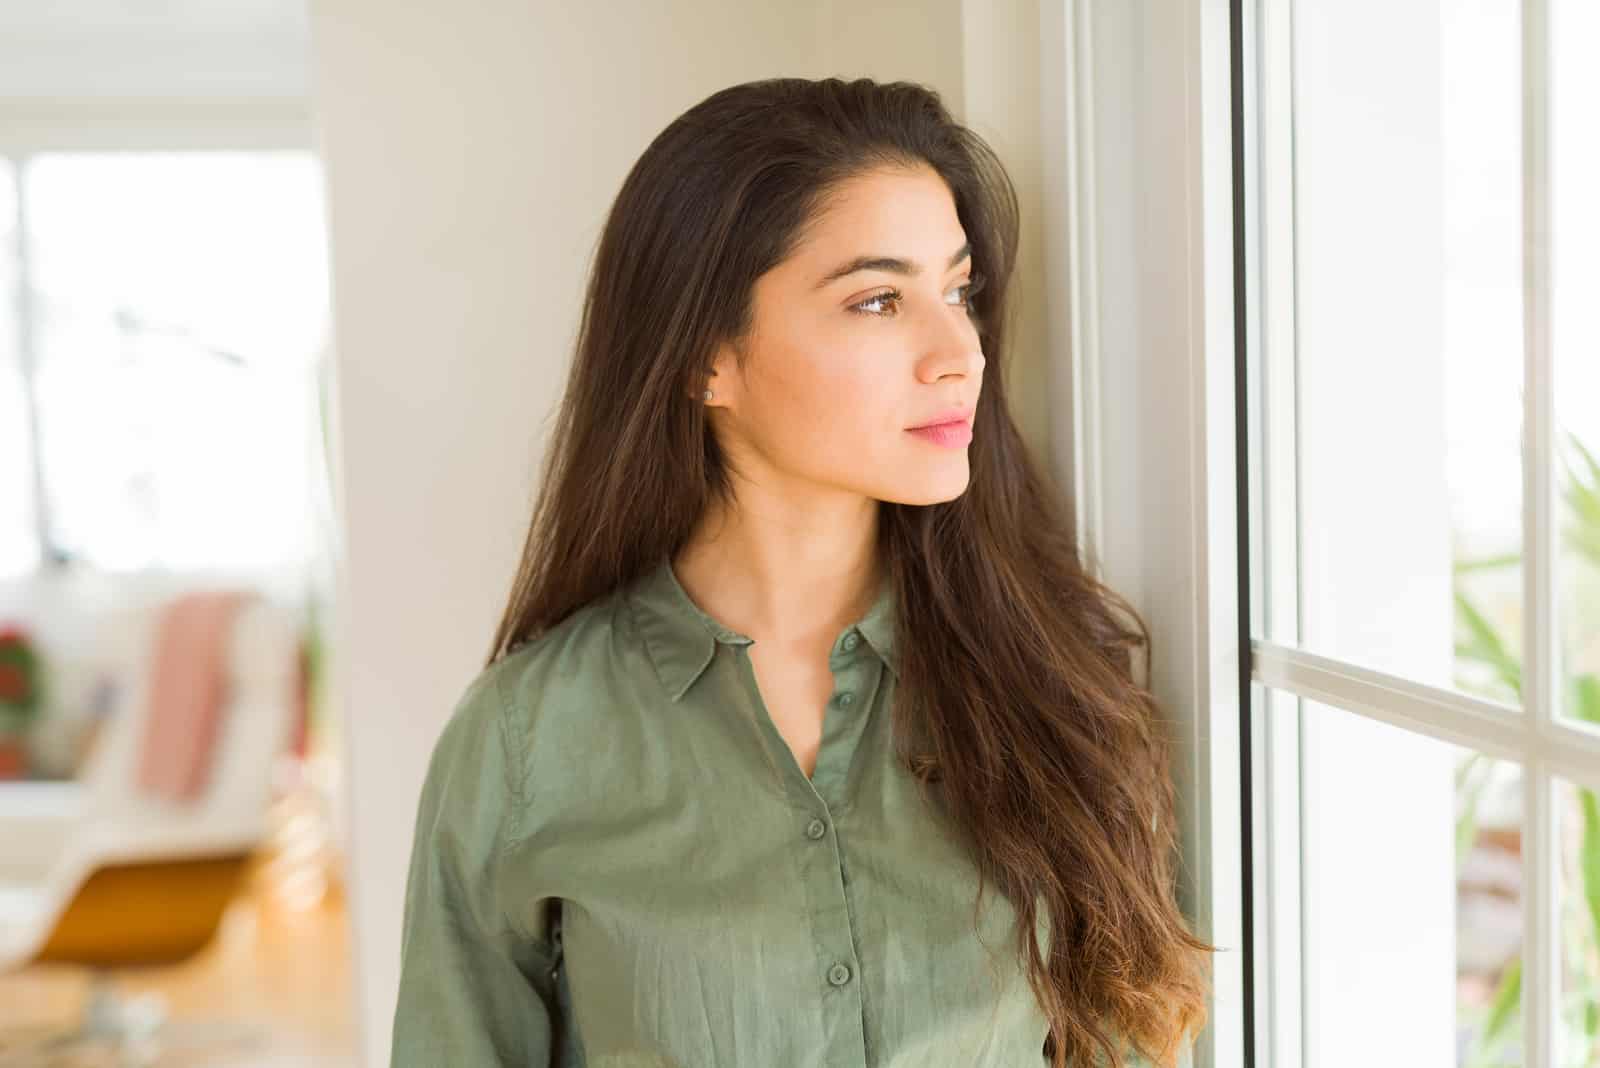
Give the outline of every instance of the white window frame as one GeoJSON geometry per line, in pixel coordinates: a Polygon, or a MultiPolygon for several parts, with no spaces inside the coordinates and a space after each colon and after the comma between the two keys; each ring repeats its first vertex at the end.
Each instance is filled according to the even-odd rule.
{"type": "MultiPolygon", "coordinates": [[[[1563,675],[1554,569],[1557,553],[1553,464],[1555,422],[1550,321],[1549,164],[1549,16],[1546,0],[1523,0],[1522,9],[1523,141],[1524,456],[1523,501],[1524,678],[1521,710],[1271,642],[1252,638],[1253,680],[1280,693],[1318,701],[1521,765],[1524,787],[1523,958],[1524,1062],[1532,1068],[1554,1065],[1557,1053],[1561,952],[1555,906],[1559,882],[1556,777],[1600,789],[1600,736],[1557,718],[1563,675]]],[[[1292,223],[1289,0],[1260,0],[1259,66],[1245,82],[1261,90],[1261,106],[1246,113],[1259,120],[1260,161],[1252,173],[1259,178],[1264,216],[1259,249],[1268,272],[1293,278],[1283,265],[1291,261],[1292,223]]],[[[1269,345],[1292,345],[1292,314],[1275,301],[1261,327],[1269,345]]],[[[1266,433],[1274,449],[1293,448],[1292,405],[1275,404],[1266,433]]],[[[1279,1064],[1299,1064],[1298,1033],[1270,1034],[1279,1064]]],[[[1271,798],[1298,793],[1291,759],[1275,770],[1271,798]]],[[[1274,976],[1292,959],[1292,948],[1267,945],[1265,957],[1274,976]]],[[[1272,575],[1274,594],[1296,587],[1292,559],[1272,575]]],[[[1286,976],[1269,989],[1280,1000],[1299,996],[1286,976]]],[[[1272,531],[1281,544],[1294,545],[1295,531],[1272,531]]],[[[1267,849],[1299,847],[1297,842],[1266,839],[1267,849]]],[[[1282,722],[1292,734],[1296,716],[1282,722]]]]}
{"type": "Polygon", "coordinates": [[[1041,7],[1041,143],[1047,204],[1044,228],[1046,289],[1068,296],[1044,309],[1050,350],[1071,357],[1053,361],[1053,392],[1072,419],[1054,421],[1052,451],[1058,471],[1072,472],[1080,546],[1095,573],[1132,601],[1151,629],[1153,656],[1148,682],[1170,713],[1174,778],[1180,794],[1182,867],[1179,902],[1199,935],[1216,944],[1209,1021],[1192,1049],[1196,1068],[1235,1068],[1247,1064],[1245,911],[1240,731],[1245,641],[1240,634],[1235,434],[1233,189],[1229,0],[1164,0],[1134,5],[1120,0],[1071,0],[1041,7]]]}
{"type": "Polygon", "coordinates": [[[1182,903],[1200,935],[1217,944],[1211,1017],[1195,1048],[1196,1066],[1297,1068],[1305,1058],[1300,946],[1298,730],[1307,698],[1521,765],[1525,790],[1523,1043],[1529,1068],[1550,1068],[1556,1058],[1561,951],[1555,906],[1559,883],[1556,778],[1600,790],[1600,735],[1557,718],[1562,678],[1555,586],[1554,396],[1550,321],[1549,14],[1546,0],[1522,3],[1524,288],[1524,709],[1519,710],[1257,637],[1250,620],[1297,618],[1294,516],[1261,530],[1261,494],[1293,494],[1293,463],[1243,474],[1236,426],[1245,418],[1248,449],[1294,456],[1293,382],[1273,381],[1263,404],[1240,389],[1263,348],[1293,346],[1293,300],[1264,300],[1260,287],[1293,280],[1290,0],[1070,0],[1058,10],[1042,10],[1042,136],[1046,187],[1055,194],[1044,221],[1049,289],[1069,298],[1047,312],[1051,349],[1064,353],[1053,388],[1073,417],[1054,426],[1053,459],[1073,475],[1081,546],[1100,576],[1129,596],[1151,626],[1154,649],[1150,683],[1171,714],[1184,823],[1182,903]],[[1253,202],[1234,186],[1235,167],[1252,176],[1253,202]],[[1265,543],[1292,548],[1267,558],[1265,543]]]}

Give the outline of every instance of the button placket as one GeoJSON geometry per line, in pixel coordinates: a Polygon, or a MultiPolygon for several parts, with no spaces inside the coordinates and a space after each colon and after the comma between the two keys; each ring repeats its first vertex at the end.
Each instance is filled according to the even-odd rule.
{"type": "MultiPolygon", "coordinates": [[[[844,803],[845,779],[868,723],[876,713],[874,702],[883,675],[881,662],[875,657],[859,654],[849,657],[839,654],[829,659],[835,688],[826,701],[822,737],[816,766],[805,785],[830,808],[844,803]]],[[[842,636],[836,644],[843,646],[842,636]]]]}
{"type": "Polygon", "coordinates": [[[843,841],[850,834],[849,799],[845,784],[853,758],[875,713],[881,678],[880,661],[863,647],[865,636],[849,630],[839,637],[829,662],[835,688],[829,696],[813,773],[805,774],[766,706],[751,660],[749,639],[731,643],[745,701],[740,710],[749,716],[788,797],[790,816],[814,849],[796,843],[790,848],[796,879],[791,890],[804,905],[797,922],[808,925],[811,937],[806,970],[815,967],[807,993],[821,1024],[814,1063],[834,1065],[864,1065],[868,1054],[863,985],[857,963],[859,935],[845,878],[843,841]]]}

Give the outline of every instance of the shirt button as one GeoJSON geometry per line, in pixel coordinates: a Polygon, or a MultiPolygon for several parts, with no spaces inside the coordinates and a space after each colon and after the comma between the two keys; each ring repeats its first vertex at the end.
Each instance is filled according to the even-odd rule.
{"type": "Polygon", "coordinates": [[[841,986],[850,980],[851,973],[849,967],[842,963],[836,963],[829,970],[828,975],[828,979],[831,984],[835,986],[841,986]]]}
{"type": "Polygon", "coordinates": [[[808,837],[815,840],[823,837],[826,832],[826,826],[820,818],[813,818],[807,826],[806,831],[808,837]]]}
{"type": "Polygon", "coordinates": [[[841,707],[847,707],[852,704],[855,698],[852,692],[846,691],[837,695],[836,699],[836,704],[841,707]]]}
{"type": "Polygon", "coordinates": [[[845,637],[843,643],[843,648],[847,651],[854,650],[858,644],[860,639],[858,634],[851,632],[845,637]]]}

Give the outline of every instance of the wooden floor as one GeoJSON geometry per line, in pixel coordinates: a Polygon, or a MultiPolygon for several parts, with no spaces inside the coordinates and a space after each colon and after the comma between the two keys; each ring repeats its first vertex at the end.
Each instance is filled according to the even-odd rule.
{"type": "MultiPolygon", "coordinates": [[[[218,1068],[357,1068],[357,1060],[345,900],[337,880],[323,879],[321,870],[287,866],[282,855],[263,852],[252,860],[246,882],[247,892],[230,905],[216,938],[198,956],[180,965],[161,969],[120,969],[112,977],[119,992],[134,996],[153,992],[164,999],[171,1028],[239,1023],[259,1037],[247,1043],[229,1042],[194,1048],[182,1045],[177,1034],[151,1063],[159,1068],[214,1066],[218,1068]]],[[[26,1041],[73,1024],[84,1003],[88,974],[82,969],[61,965],[42,965],[0,976],[0,1065],[11,1068],[15,1060],[6,1058],[26,1041]]],[[[55,1055],[30,1057],[20,1063],[39,1068],[111,1068],[119,1063],[102,1042],[55,1055]]]]}

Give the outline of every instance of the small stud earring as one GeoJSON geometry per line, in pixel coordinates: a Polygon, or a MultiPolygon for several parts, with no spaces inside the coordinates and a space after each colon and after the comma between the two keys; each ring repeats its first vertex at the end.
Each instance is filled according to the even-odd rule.
{"type": "Polygon", "coordinates": [[[706,389],[703,395],[705,400],[709,401],[709,400],[713,399],[713,391],[706,389]]]}

